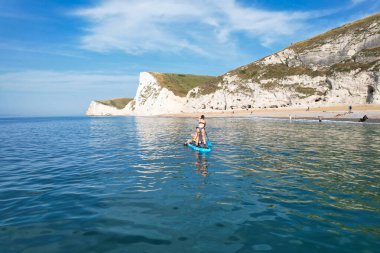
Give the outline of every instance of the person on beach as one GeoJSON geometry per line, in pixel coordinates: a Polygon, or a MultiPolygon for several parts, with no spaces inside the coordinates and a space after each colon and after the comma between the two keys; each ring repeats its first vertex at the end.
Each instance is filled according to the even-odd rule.
{"type": "Polygon", "coordinates": [[[349,113],[352,113],[352,107],[353,106],[349,105],[349,113]]]}
{"type": "Polygon", "coordinates": [[[369,119],[368,118],[368,117],[369,116],[365,115],[363,117],[359,119],[359,122],[364,122],[369,119]]]}

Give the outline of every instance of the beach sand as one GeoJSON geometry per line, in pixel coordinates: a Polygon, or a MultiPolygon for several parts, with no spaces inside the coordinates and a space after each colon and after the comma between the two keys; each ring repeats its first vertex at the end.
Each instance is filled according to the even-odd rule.
{"type": "Polygon", "coordinates": [[[372,105],[352,105],[352,111],[350,114],[348,105],[341,105],[324,107],[296,108],[275,108],[253,109],[244,109],[229,110],[217,112],[213,111],[211,112],[203,111],[195,113],[166,114],[160,116],[169,117],[198,117],[202,114],[209,118],[214,117],[247,117],[270,118],[283,118],[295,120],[300,119],[305,119],[318,120],[318,116],[323,120],[353,121],[358,122],[365,114],[369,119],[365,122],[380,123],[380,105],[370,104],[372,105]]]}

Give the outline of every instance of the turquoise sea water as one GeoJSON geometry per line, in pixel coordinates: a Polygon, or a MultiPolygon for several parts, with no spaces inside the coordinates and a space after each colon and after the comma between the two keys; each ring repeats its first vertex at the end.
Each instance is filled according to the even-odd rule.
{"type": "Polygon", "coordinates": [[[109,118],[64,117],[58,118],[0,118],[0,252],[182,252],[360,252],[365,253],[380,252],[380,125],[341,123],[296,122],[250,119],[208,119],[208,133],[214,144],[212,153],[203,155],[181,144],[195,128],[196,119],[168,118],[121,117],[109,118]]]}

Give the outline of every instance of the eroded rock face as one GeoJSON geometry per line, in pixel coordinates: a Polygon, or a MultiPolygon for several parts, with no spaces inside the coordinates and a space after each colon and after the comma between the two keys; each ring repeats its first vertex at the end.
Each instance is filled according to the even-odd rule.
{"type": "Polygon", "coordinates": [[[185,99],[174,95],[174,93],[166,88],[162,88],[162,87],[153,75],[147,72],[141,72],[140,75],[139,84],[135,98],[136,103],[135,108],[133,113],[136,115],[156,115],[161,114],[180,113],[186,101],[185,99]]]}
{"type": "Polygon", "coordinates": [[[117,115],[121,115],[121,110],[118,109],[114,107],[105,105],[95,101],[91,101],[90,105],[86,112],[86,115],[91,116],[106,116],[117,115]]]}
{"type": "Polygon", "coordinates": [[[87,109],[86,114],[88,116],[118,116],[131,115],[133,112],[133,106],[134,102],[132,101],[131,103],[127,104],[125,108],[121,109],[111,106],[102,104],[102,103],[96,101],[92,101],[90,104],[89,108],[87,109]]]}
{"type": "Polygon", "coordinates": [[[344,103],[351,104],[380,103],[380,87],[379,82],[380,70],[380,13],[368,18],[349,24],[308,40],[294,44],[288,48],[257,61],[229,72],[221,77],[214,91],[208,94],[202,93],[202,84],[188,92],[186,97],[175,96],[173,92],[163,87],[153,75],[147,72],[141,72],[138,89],[134,100],[121,110],[92,102],[86,115],[154,115],[187,112],[215,111],[237,109],[290,107],[326,106],[344,103]]]}
{"type": "Polygon", "coordinates": [[[143,116],[178,113],[180,113],[186,102],[186,99],[181,97],[175,96],[173,92],[167,89],[162,87],[153,75],[147,72],[140,72],[139,85],[134,100],[129,103],[124,109],[118,109],[114,107],[102,104],[96,101],[92,101],[85,115],[93,116],[116,115],[136,115],[143,116]]]}
{"type": "Polygon", "coordinates": [[[243,66],[224,75],[217,91],[215,93],[204,96],[196,96],[196,90],[191,94],[197,99],[189,99],[187,110],[207,110],[240,108],[291,107],[324,106],[345,103],[359,104],[380,102],[379,70],[380,60],[380,13],[365,19],[349,24],[308,40],[294,44],[288,48],[250,64],[243,66]]]}

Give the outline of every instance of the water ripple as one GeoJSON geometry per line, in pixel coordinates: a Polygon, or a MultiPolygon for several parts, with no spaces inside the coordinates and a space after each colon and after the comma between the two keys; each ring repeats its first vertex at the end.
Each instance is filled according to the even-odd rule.
{"type": "Polygon", "coordinates": [[[298,252],[376,252],[380,246],[380,128],[376,125],[347,124],[339,123],[316,124],[312,122],[295,122],[248,119],[208,119],[208,133],[214,144],[213,151],[208,154],[201,154],[181,145],[194,129],[195,120],[179,118],[78,118],[36,118],[0,119],[0,252],[144,252],[298,252]]]}

